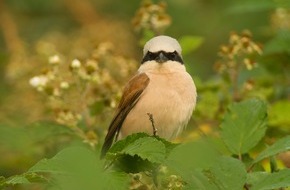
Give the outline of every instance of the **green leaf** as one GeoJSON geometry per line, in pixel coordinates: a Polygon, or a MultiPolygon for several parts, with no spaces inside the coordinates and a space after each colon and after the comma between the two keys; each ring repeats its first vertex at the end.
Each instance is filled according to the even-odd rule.
{"type": "Polygon", "coordinates": [[[117,142],[113,145],[106,155],[106,166],[108,167],[112,165],[117,168],[128,173],[135,173],[143,171],[147,171],[153,169],[155,166],[164,162],[169,153],[176,145],[173,144],[159,137],[154,137],[149,135],[145,133],[136,133],[138,134],[133,134],[129,136],[124,139],[117,142]]]}
{"type": "Polygon", "coordinates": [[[258,171],[259,172],[255,172],[249,173],[247,174],[247,178],[246,182],[248,186],[253,186],[251,185],[256,184],[270,174],[268,172],[264,172],[258,171]]]}
{"type": "MultiPolygon", "coordinates": [[[[218,157],[218,159],[214,162],[210,168],[203,171],[204,172],[194,169],[190,169],[187,175],[181,175],[186,182],[185,189],[189,189],[214,190],[224,189],[237,190],[243,189],[243,187],[246,182],[246,170],[244,164],[240,161],[236,159],[229,157],[218,157]]],[[[178,164],[180,163],[175,163],[178,164]]]]}
{"type": "Polygon", "coordinates": [[[119,172],[103,171],[103,164],[94,152],[86,148],[80,147],[71,147],[63,150],[56,155],[50,159],[44,159],[40,161],[31,168],[30,168],[29,172],[42,173],[49,173],[53,180],[49,180],[54,183],[49,184],[50,187],[58,187],[65,190],[90,189],[111,189],[115,189],[115,187],[119,187],[119,189],[128,189],[129,183],[128,177],[125,173],[119,172]]]}
{"type": "Polygon", "coordinates": [[[27,171],[30,172],[37,172],[58,173],[62,173],[63,171],[62,167],[61,166],[60,161],[55,158],[49,159],[44,158],[38,162],[27,171]]]}
{"type": "Polygon", "coordinates": [[[159,141],[163,143],[166,149],[166,157],[168,157],[172,150],[178,146],[180,144],[170,142],[158,136],[154,137],[159,141]]]}
{"type": "Polygon", "coordinates": [[[6,185],[4,186],[8,185],[10,185],[14,186],[12,185],[23,184],[30,184],[30,181],[24,176],[26,175],[16,175],[14,176],[13,176],[9,178],[7,180],[6,179],[4,184],[3,182],[3,186],[6,185]]]}
{"type": "Polygon", "coordinates": [[[129,186],[129,179],[127,174],[121,172],[112,171],[105,173],[104,181],[101,183],[105,184],[105,187],[102,187],[107,190],[119,189],[123,190],[121,189],[127,190],[129,186]]]}
{"type": "Polygon", "coordinates": [[[101,169],[101,163],[93,152],[83,147],[71,147],[65,149],[61,151],[52,158],[50,159],[43,159],[41,160],[28,170],[28,172],[42,172],[59,174],[60,173],[64,174],[67,173],[74,173],[75,171],[80,172],[81,168],[85,168],[86,167],[91,169],[89,171],[95,170],[96,171],[101,169]],[[76,165],[75,163],[79,163],[81,161],[83,162],[81,166],[80,165],[76,165]]]}
{"type": "Polygon", "coordinates": [[[182,54],[185,55],[190,54],[188,53],[192,52],[198,48],[203,42],[203,38],[198,36],[182,36],[179,40],[179,42],[181,46],[182,50],[182,54]]]}
{"type": "Polygon", "coordinates": [[[0,178],[0,190],[1,188],[1,187],[10,186],[18,185],[20,184],[25,185],[33,183],[42,183],[47,182],[47,179],[43,176],[39,174],[27,172],[20,175],[15,175],[10,177],[6,179],[4,177],[0,178]]]}
{"type": "Polygon", "coordinates": [[[224,117],[224,119],[221,125],[221,130],[222,128],[221,135],[223,140],[230,151],[234,154],[240,155],[247,152],[254,147],[255,147],[264,135],[266,130],[267,108],[265,102],[258,99],[251,99],[239,103],[235,103],[229,106],[228,110],[224,117]]]}
{"type": "Polygon", "coordinates": [[[256,158],[253,163],[256,163],[268,157],[273,156],[279,153],[290,150],[290,136],[289,136],[282,138],[277,141],[272,145],[260,153],[256,158]]]}
{"type": "Polygon", "coordinates": [[[153,137],[145,137],[143,138],[137,139],[135,142],[125,147],[121,152],[123,154],[127,154],[133,156],[137,155],[138,156],[144,160],[146,159],[147,160],[154,163],[162,163],[165,159],[166,150],[164,144],[153,137]]]}
{"type": "Polygon", "coordinates": [[[201,141],[187,143],[179,145],[174,149],[172,151],[167,159],[167,162],[171,162],[175,167],[176,165],[181,169],[190,169],[188,170],[199,168],[206,168],[210,166],[215,160],[218,155],[216,151],[212,149],[211,145],[204,141],[200,140],[201,141]]]}
{"type": "Polygon", "coordinates": [[[209,170],[207,174],[209,180],[213,182],[219,189],[232,190],[241,190],[246,182],[246,175],[247,173],[244,165],[240,160],[229,157],[221,157],[218,161],[218,162],[213,165],[209,170]]]}
{"type": "Polygon", "coordinates": [[[184,188],[184,190],[191,190],[195,189],[198,190],[219,190],[219,188],[206,177],[202,171],[199,171],[195,170],[191,172],[192,174],[188,180],[187,178],[186,184],[184,188]]]}
{"type": "Polygon", "coordinates": [[[201,169],[208,169],[219,157],[217,152],[213,147],[210,141],[206,139],[201,139],[201,140],[178,145],[171,151],[165,162],[165,164],[170,170],[175,171],[177,175],[181,176],[186,183],[185,189],[198,189],[205,190],[209,189],[213,190],[217,189],[214,184],[210,183],[206,176],[201,172],[201,169]]]}
{"type": "Polygon", "coordinates": [[[121,152],[122,150],[128,146],[133,143],[140,138],[146,137],[150,137],[150,135],[146,133],[136,133],[128,136],[124,139],[120,140],[113,144],[113,145],[109,150],[107,155],[106,156],[107,159],[110,159],[110,155],[111,156],[117,155],[116,154],[121,152]]]}
{"type": "Polygon", "coordinates": [[[290,187],[290,182],[289,178],[290,174],[290,169],[285,169],[274,173],[267,173],[263,172],[248,174],[248,182],[251,187],[251,190],[268,190],[277,189],[281,188],[290,187]]]}
{"type": "Polygon", "coordinates": [[[117,142],[111,147],[106,156],[107,161],[108,160],[114,160],[121,156],[128,155],[133,156],[137,156],[144,160],[147,160],[153,163],[162,163],[171,150],[177,145],[167,141],[166,140],[159,137],[157,137],[151,136],[145,133],[137,133],[129,136],[117,142]]]}

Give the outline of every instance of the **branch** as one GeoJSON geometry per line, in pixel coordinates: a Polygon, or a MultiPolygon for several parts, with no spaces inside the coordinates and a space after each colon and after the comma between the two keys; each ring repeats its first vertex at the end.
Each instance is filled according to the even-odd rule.
{"type": "Polygon", "coordinates": [[[151,123],[153,130],[153,136],[157,136],[157,128],[155,126],[154,121],[153,114],[149,113],[146,114],[149,116],[149,119],[151,123]]]}

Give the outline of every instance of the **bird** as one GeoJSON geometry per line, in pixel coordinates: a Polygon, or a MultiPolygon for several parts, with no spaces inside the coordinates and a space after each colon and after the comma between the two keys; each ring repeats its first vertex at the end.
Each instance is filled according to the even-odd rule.
{"type": "Polygon", "coordinates": [[[119,103],[116,109],[115,114],[109,126],[101,151],[101,158],[104,157],[114,142],[134,133],[144,132],[150,134],[154,133],[152,127],[156,128],[158,136],[170,140],[174,139],[181,133],[188,123],[196,106],[197,93],[195,84],[191,76],[186,70],[182,57],[182,50],[180,45],[176,39],[163,35],[151,38],[144,46],[143,53],[143,58],[140,66],[136,74],[129,80],[124,89],[119,103]]]}

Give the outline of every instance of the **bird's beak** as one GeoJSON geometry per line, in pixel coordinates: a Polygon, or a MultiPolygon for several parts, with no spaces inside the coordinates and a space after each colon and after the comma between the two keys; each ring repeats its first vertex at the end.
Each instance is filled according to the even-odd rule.
{"type": "Polygon", "coordinates": [[[159,63],[163,63],[167,61],[168,61],[168,59],[164,53],[162,52],[161,51],[155,59],[155,61],[157,61],[159,63]]]}

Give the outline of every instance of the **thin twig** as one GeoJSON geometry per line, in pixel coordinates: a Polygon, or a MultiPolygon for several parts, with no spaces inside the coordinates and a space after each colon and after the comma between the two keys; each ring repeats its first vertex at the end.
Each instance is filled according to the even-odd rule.
{"type": "Polygon", "coordinates": [[[151,123],[153,130],[153,136],[157,136],[157,128],[155,126],[154,121],[153,114],[149,113],[146,114],[149,116],[149,119],[151,123]]]}

